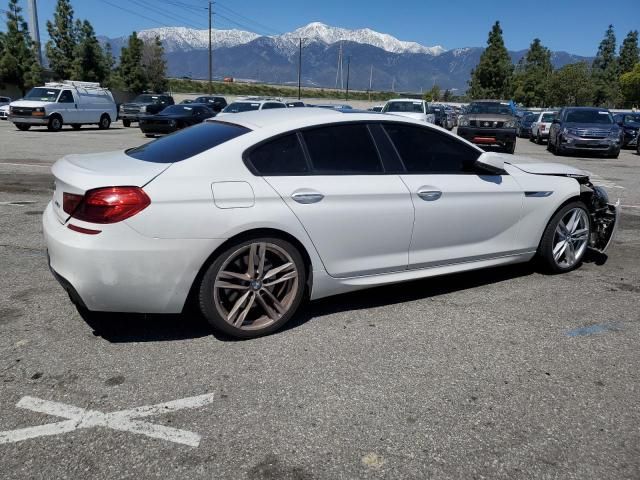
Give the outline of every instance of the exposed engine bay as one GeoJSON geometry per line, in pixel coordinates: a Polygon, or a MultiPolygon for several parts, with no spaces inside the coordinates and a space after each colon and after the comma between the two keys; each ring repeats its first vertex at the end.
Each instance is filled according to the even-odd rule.
{"type": "Polygon", "coordinates": [[[615,204],[610,203],[608,195],[604,187],[592,185],[588,177],[580,177],[576,178],[580,184],[581,192],[581,196],[588,208],[592,227],[591,236],[589,244],[590,248],[595,249],[603,254],[612,242],[617,226],[620,213],[620,203],[619,199],[615,204]]]}

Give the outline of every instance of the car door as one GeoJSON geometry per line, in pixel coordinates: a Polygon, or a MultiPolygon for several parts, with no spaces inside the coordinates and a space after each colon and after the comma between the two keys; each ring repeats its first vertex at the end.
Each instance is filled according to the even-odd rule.
{"type": "Polygon", "coordinates": [[[72,91],[64,89],[61,93],[57,101],[56,110],[62,115],[64,123],[68,124],[81,123],[80,120],[77,107],[78,107],[77,102],[72,91]]]}
{"type": "Polygon", "coordinates": [[[317,250],[329,275],[336,277],[348,277],[392,271],[405,270],[408,264],[408,250],[413,222],[413,207],[406,187],[397,174],[386,174],[366,123],[316,127],[281,137],[253,151],[250,158],[270,185],[276,190],[305,228],[317,250]]]}
{"type": "Polygon", "coordinates": [[[410,269],[478,260],[515,253],[518,227],[524,194],[522,189],[509,174],[494,174],[479,170],[474,163],[480,154],[478,150],[453,136],[432,128],[387,122],[384,127],[407,172],[400,176],[410,191],[415,211],[415,219],[409,255],[410,269]]]}

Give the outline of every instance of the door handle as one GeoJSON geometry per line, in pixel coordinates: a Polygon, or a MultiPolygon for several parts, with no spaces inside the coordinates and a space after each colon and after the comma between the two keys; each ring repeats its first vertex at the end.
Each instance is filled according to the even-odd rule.
{"type": "Polygon", "coordinates": [[[433,190],[418,190],[417,194],[422,200],[427,201],[433,201],[437,200],[442,196],[442,192],[441,191],[433,190]]]}
{"type": "Polygon", "coordinates": [[[297,192],[299,193],[294,193],[291,197],[293,200],[301,204],[311,204],[319,202],[324,198],[323,194],[316,192],[297,192]]]}

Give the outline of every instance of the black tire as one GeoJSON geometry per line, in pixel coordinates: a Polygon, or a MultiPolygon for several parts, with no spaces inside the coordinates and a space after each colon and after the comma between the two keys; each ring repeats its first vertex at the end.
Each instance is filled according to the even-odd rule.
{"type": "Polygon", "coordinates": [[[15,124],[16,128],[21,131],[27,131],[32,127],[30,126],[32,125],[19,123],[20,124],[15,124]]]}
{"type": "Polygon", "coordinates": [[[547,147],[546,147],[549,152],[553,153],[553,150],[554,146],[551,141],[551,135],[550,135],[547,141],[547,147]]]}
{"type": "Polygon", "coordinates": [[[608,158],[617,159],[619,157],[620,151],[621,150],[617,150],[612,153],[613,154],[608,155],[608,158]]]}
{"type": "Polygon", "coordinates": [[[535,142],[539,145],[541,145],[543,143],[541,135],[540,136],[539,131],[536,136],[535,142]]]}
{"type": "MultiPolygon", "coordinates": [[[[268,237],[246,239],[232,244],[222,251],[206,270],[199,287],[199,302],[202,313],[213,328],[235,338],[244,339],[259,337],[273,332],[279,329],[289,321],[295,314],[303,300],[306,286],[307,273],[303,258],[298,249],[289,242],[280,238],[268,237]],[[257,243],[264,243],[274,245],[284,251],[291,259],[298,274],[295,286],[290,291],[290,303],[288,309],[276,320],[264,327],[253,329],[241,329],[227,322],[218,310],[214,293],[216,279],[220,271],[226,263],[245,247],[257,243]]],[[[257,290],[256,296],[261,293],[257,290]]]]}
{"type": "Polygon", "coordinates": [[[511,143],[508,143],[506,146],[505,144],[504,151],[505,153],[514,154],[516,145],[516,143],[515,141],[511,143]]]}
{"type": "Polygon", "coordinates": [[[61,130],[63,125],[63,121],[61,117],[58,115],[52,115],[49,119],[49,121],[47,127],[49,131],[57,132],[61,130]]]}
{"type": "Polygon", "coordinates": [[[109,129],[111,122],[110,116],[107,114],[103,114],[100,119],[99,124],[99,129],[104,130],[109,129]]]}
{"type": "Polygon", "coordinates": [[[153,134],[145,134],[145,137],[150,138],[155,138],[155,135],[153,134]]]}
{"type": "Polygon", "coordinates": [[[561,145],[561,140],[557,137],[556,136],[556,141],[553,148],[552,153],[556,156],[560,156],[564,154],[564,151],[561,145]]]}
{"type": "Polygon", "coordinates": [[[123,122],[123,126],[127,128],[131,126],[131,120],[125,119],[123,119],[122,124],[123,122]]]}
{"type": "Polygon", "coordinates": [[[553,254],[553,244],[556,233],[556,229],[559,223],[566,214],[571,210],[577,208],[584,210],[589,227],[588,238],[590,237],[591,229],[591,225],[589,213],[585,204],[580,201],[574,201],[565,205],[556,212],[551,219],[546,227],[538,247],[537,254],[537,258],[543,269],[550,273],[564,273],[578,268],[581,264],[587,251],[586,247],[572,266],[565,268],[559,265],[555,260],[553,254]]]}
{"type": "Polygon", "coordinates": [[[80,130],[81,128],[81,124],[73,124],[71,125],[73,129],[74,130],[80,130]]]}

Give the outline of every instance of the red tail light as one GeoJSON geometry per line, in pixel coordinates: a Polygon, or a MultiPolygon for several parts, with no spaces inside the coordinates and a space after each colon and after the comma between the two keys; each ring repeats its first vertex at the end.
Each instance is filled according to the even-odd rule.
{"type": "Polygon", "coordinates": [[[131,217],[143,210],[152,202],[141,188],[129,186],[119,186],[102,188],[87,191],[81,201],[76,204],[74,210],[68,211],[67,206],[71,209],[78,195],[64,194],[63,199],[63,207],[65,212],[70,213],[73,218],[87,222],[101,224],[116,223],[131,217]]]}

